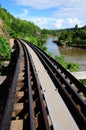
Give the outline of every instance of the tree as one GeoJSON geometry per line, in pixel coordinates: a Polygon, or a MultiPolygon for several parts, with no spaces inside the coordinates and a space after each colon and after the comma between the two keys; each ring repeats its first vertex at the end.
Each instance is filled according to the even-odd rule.
{"type": "Polygon", "coordinates": [[[78,29],[78,25],[76,24],[74,28],[75,30],[78,29]]]}

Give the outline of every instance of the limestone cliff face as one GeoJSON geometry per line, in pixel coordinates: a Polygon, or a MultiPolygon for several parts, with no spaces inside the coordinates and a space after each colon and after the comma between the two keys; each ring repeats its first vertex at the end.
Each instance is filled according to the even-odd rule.
{"type": "Polygon", "coordinates": [[[9,36],[7,32],[4,24],[1,18],[0,19],[0,34],[4,36],[3,37],[7,39],[8,41],[9,37],[9,36]]]}

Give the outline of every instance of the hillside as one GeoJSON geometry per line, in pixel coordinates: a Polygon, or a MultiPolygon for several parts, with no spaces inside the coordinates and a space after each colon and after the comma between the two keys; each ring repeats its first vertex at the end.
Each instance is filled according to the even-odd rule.
{"type": "Polygon", "coordinates": [[[46,50],[46,49],[43,45],[46,39],[46,33],[44,33],[48,30],[41,30],[38,26],[31,22],[19,19],[20,18],[16,18],[12,15],[5,9],[0,6],[0,70],[1,72],[2,65],[4,61],[5,60],[9,60],[11,56],[11,50],[9,44],[9,39],[12,38],[21,38],[26,39],[33,43],[34,43],[41,48],[41,49],[46,50]]]}
{"type": "MultiPolygon", "coordinates": [[[[17,37],[15,38],[20,37],[24,37],[22,38],[27,37],[32,35],[36,35],[41,31],[39,27],[36,25],[34,23],[19,19],[20,18],[16,18],[12,15],[5,9],[1,7],[0,8],[0,31],[2,34],[2,31],[5,27],[6,31],[5,32],[8,32],[9,36],[12,37],[17,37]],[[3,21],[4,23],[4,28],[2,27],[3,25],[3,21]]],[[[8,34],[6,33],[6,34],[4,36],[8,34]]]]}
{"type": "Polygon", "coordinates": [[[9,35],[6,29],[5,28],[4,22],[3,22],[1,18],[0,19],[0,34],[4,36],[3,37],[7,39],[8,41],[9,35]]]}

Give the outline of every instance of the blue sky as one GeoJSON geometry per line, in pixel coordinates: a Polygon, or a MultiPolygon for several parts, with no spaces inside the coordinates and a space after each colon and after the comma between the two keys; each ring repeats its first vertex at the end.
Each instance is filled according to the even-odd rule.
{"type": "Polygon", "coordinates": [[[40,27],[42,30],[43,28],[50,29],[58,29],[69,28],[74,27],[77,23],[79,27],[86,25],[86,0],[0,0],[0,2],[1,6],[7,10],[9,12],[16,17],[33,22],[34,23],[40,27]]]}

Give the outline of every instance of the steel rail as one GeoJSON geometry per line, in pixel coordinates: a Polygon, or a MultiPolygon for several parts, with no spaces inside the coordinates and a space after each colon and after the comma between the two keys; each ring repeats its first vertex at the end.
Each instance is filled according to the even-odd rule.
{"type": "MultiPolygon", "coordinates": [[[[49,67],[46,63],[44,63],[45,61],[43,61],[42,57],[40,55],[39,56],[42,59],[43,64],[45,64],[48,67],[47,69],[48,69],[48,71],[51,71],[49,73],[51,73],[51,78],[54,79],[53,81],[54,81],[54,83],[57,87],[59,92],[59,90],[62,95],[66,95],[64,96],[63,101],[66,96],[66,99],[69,103],[71,102],[72,105],[71,105],[71,108],[74,107],[73,110],[76,111],[75,113],[77,113],[77,115],[79,118],[78,119],[80,119],[81,118],[81,120],[79,120],[80,122],[79,122],[79,125],[81,123],[83,124],[84,123],[85,124],[86,123],[86,120],[81,111],[80,108],[78,108],[78,105],[76,105],[76,103],[74,103],[74,100],[72,99],[73,96],[70,96],[70,94],[68,93],[68,91],[66,91],[65,87],[62,87],[62,85],[61,82],[59,81],[59,78],[58,78],[55,76],[55,73],[53,73],[51,67],[49,67]],[[69,99],[67,99],[68,97],[69,99]],[[61,91],[63,91],[61,92],[61,91]],[[64,94],[63,94],[64,93],[64,94]],[[69,100],[69,101],[68,100],[69,100]],[[83,120],[82,119],[83,119],[83,120]],[[82,121],[81,121],[82,120],[82,121]]],[[[76,120],[77,121],[77,119],[76,120]]],[[[69,90],[70,91],[70,90],[69,90]]],[[[74,95],[75,96],[75,95],[74,95]]],[[[84,112],[85,112],[85,111],[84,112]]],[[[85,126],[85,125],[84,126],[85,126]]]]}
{"type": "MultiPolygon", "coordinates": [[[[9,92],[7,101],[4,112],[2,119],[1,118],[0,130],[10,130],[11,120],[13,110],[14,102],[16,91],[18,77],[20,65],[21,53],[20,45],[19,45],[17,41],[16,43],[18,46],[19,51],[18,58],[16,66],[15,71],[12,82],[11,87],[9,92]]],[[[29,104],[29,109],[28,107],[29,111],[30,119],[30,124],[29,122],[30,126],[30,130],[35,130],[34,115],[33,113],[32,100],[31,88],[30,81],[30,76],[29,71],[30,73],[28,61],[28,56],[26,48],[23,46],[25,54],[27,71],[26,70],[27,74],[26,73],[27,77],[27,82],[28,90],[29,104]]]]}
{"type": "MultiPolygon", "coordinates": [[[[83,86],[73,75],[69,72],[61,65],[54,59],[47,54],[38,47],[34,45],[34,48],[35,47],[39,49],[37,50],[39,50],[45,55],[46,55],[47,58],[51,60],[48,60],[57,67],[54,67],[58,70],[59,68],[61,70],[61,74],[64,73],[66,78],[67,76],[69,78],[71,83],[73,82],[80,90],[81,91],[84,93],[85,93],[86,96],[86,87],[83,86]]],[[[33,45],[32,43],[29,45],[33,45]]],[[[27,42],[27,41],[26,40],[26,42],[27,42]]],[[[30,43],[30,42],[29,41],[29,43],[30,43]]]]}
{"type": "Polygon", "coordinates": [[[40,101],[41,105],[43,118],[45,127],[45,130],[50,130],[49,122],[48,121],[47,114],[43,101],[43,97],[41,93],[41,86],[37,73],[35,72],[34,63],[33,63],[31,55],[28,53],[29,56],[31,61],[32,67],[34,71],[35,76],[37,84],[39,96],[40,97],[40,101]]]}
{"type": "MultiPolygon", "coordinates": [[[[57,74],[57,75],[55,76],[60,77],[58,78],[62,80],[59,82],[63,82],[63,84],[65,84],[68,89],[70,88],[73,95],[76,95],[77,100],[79,100],[79,101],[82,105],[84,109],[86,106],[86,102],[82,100],[77,91],[73,90],[75,89],[71,87],[71,86],[65,79],[61,74],[55,67],[47,57],[40,51],[40,55],[41,53],[43,57],[46,58],[47,62],[50,64],[53,69],[53,72],[57,74]]],[[[38,52],[38,49],[37,50],[38,52]]]]}
{"type": "MultiPolygon", "coordinates": [[[[13,109],[14,99],[16,90],[18,75],[19,71],[20,59],[21,55],[21,51],[19,49],[18,53],[18,57],[15,70],[12,81],[10,89],[8,96],[8,98],[6,97],[7,98],[7,102],[5,107],[2,119],[1,118],[0,130],[10,130],[11,116],[13,109]]],[[[18,50],[19,48],[18,43],[17,45],[18,50]]]]}
{"type": "Polygon", "coordinates": [[[29,109],[30,123],[30,130],[35,130],[36,128],[35,129],[34,118],[33,106],[32,101],[33,103],[32,94],[32,93],[30,81],[30,69],[28,57],[28,53],[27,49],[24,44],[21,43],[23,47],[25,52],[26,64],[27,72],[26,70],[27,74],[27,84],[28,90],[29,104],[29,109]]]}
{"type": "Polygon", "coordinates": [[[66,75],[64,76],[69,78],[71,83],[72,83],[73,80],[73,82],[80,90],[81,91],[85,93],[86,96],[86,87],[83,86],[75,77],[62,66],[54,59],[47,54],[43,52],[40,48],[37,47],[38,49],[42,51],[42,53],[43,53],[50,59],[51,63],[52,63],[58,68],[56,69],[60,69],[62,74],[63,73],[66,75]]]}
{"type": "MultiPolygon", "coordinates": [[[[66,99],[69,100],[68,102],[70,103],[71,100],[72,103],[71,108],[73,104],[74,108],[72,109],[76,112],[75,113],[77,113],[76,117],[78,118],[75,119],[80,128],[84,128],[86,124],[86,119],[85,114],[86,116],[86,110],[85,112],[86,108],[86,104],[80,97],[76,91],[74,91],[74,90],[71,86],[71,85],[67,83],[65,79],[62,77],[60,73],[59,74],[55,67],[53,67],[53,64],[51,64],[51,60],[50,62],[49,59],[44,55],[45,54],[41,52],[38,48],[34,47],[34,45],[27,43],[30,45],[40,58],[41,61],[42,59],[43,64],[45,64],[49,72],[50,71],[51,71],[52,79],[56,80],[55,81],[55,86],[56,84],[57,88],[58,86],[61,91],[64,91],[59,93],[62,93],[63,96],[64,95],[65,95],[64,98],[66,95],[66,99]],[[72,99],[70,95],[66,90],[65,88],[66,87],[68,90],[69,92],[70,90],[69,89],[71,89],[72,95],[73,93],[72,99]],[[59,77],[60,75],[60,79],[63,83],[64,85],[65,83],[65,87],[64,86],[63,88],[61,83],[62,82],[60,82],[58,77],[59,77]],[[78,99],[78,102],[80,106],[77,106],[77,102],[76,102],[77,100],[78,99]],[[53,73],[51,69],[52,67],[55,71],[53,73]],[[56,72],[59,76],[57,76],[56,78],[55,74],[56,72]],[[47,63],[45,62],[47,61],[49,65],[48,67],[47,63]],[[52,66],[50,67],[49,67],[50,65],[52,66]],[[46,59],[45,61],[43,60],[46,59]],[[63,92],[65,93],[63,94],[63,92]],[[75,99],[73,98],[75,97],[75,99]],[[75,102],[74,100],[75,100],[76,100],[75,102]],[[70,99],[67,99],[68,98],[70,99]],[[78,108],[79,107],[81,108],[78,108]]],[[[72,115],[75,116],[74,114],[72,115]]]]}
{"type": "MultiPolygon", "coordinates": [[[[72,88],[71,89],[72,93],[76,94],[78,96],[75,98],[79,98],[78,99],[81,103],[83,106],[83,107],[86,106],[86,102],[82,100],[80,96],[79,96],[77,91],[74,90],[71,86],[65,79],[62,75],[56,68],[49,59],[44,53],[45,52],[43,52],[39,49],[35,47],[37,46],[34,46],[37,51],[37,54],[39,51],[40,55],[41,55],[47,60],[48,64],[50,64],[53,69],[53,72],[57,74],[57,77],[60,77],[62,82],[66,85],[66,87],[72,88]]],[[[31,45],[30,44],[30,46],[31,46],[31,45]]],[[[34,48],[33,47],[33,49],[34,49],[34,48]]],[[[82,84],[82,86],[83,86],[83,85],[82,84]]],[[[85,90],[85,92],[86,92],[86,91],[85,90]]]]}
{"type": "MultiPolygon", "coordinates": [[[[31,56],[28,51],[26,47],[23,43],[16,39],[15,41],[17,42],[16,44],[18,45],[19,53],[18,52],[18,57],[16,66],[15,71],[12,82],[11,87],[9,91],[8,97],[4,112],[1,122],[0,126],[0,130],[10,130],[11,127],[12,115],[13,110],[16,91],[18,80],[18,76],[20,68],[20,63],[22,55],[20,54],[22,53],[20,48],[21,44],[24,52],[25,60],[25,69],[26,81],[26,85],[28,88],[29,107],[28,110],[29,108],[29,122],[28,120],[29,124],[27,125],[30,125],[30,130],[36,130],[35,122],[34,120],[35,116],[34,118],[33,102],[32,91],[30,77],[30,65],[32,66],[36,81],[39,97],[41,107],[43,122],[41,122],[44,126],[43,125],[43,129],[48,130],[54,129],[53,128],[53,126],[49,124],[48,118],[49,114],[47,109],[47,105],[46,107],[44,103],[44,98],[42,93],[41,92],[41,85],[37,74],[34,68],[33,60],[32,60],[31,56]]],[[[13,120],[15,120],[14,118],[13,120]]]]}
{"type": "MultiPolygon", "coordinates": [[[[44,129],[47,130],[51,130],[51,128],[49,127],[53,127],[49,125],[48,119],[47,116],[47,111],[45,105],[44,107],[44,102],[43,95],[41,93],[41,86],[38,76],[34,67],[34,64],[32,58],[25,45],[19,40],[26,50],[27,51],[27,55],[28,59],[31,64],[32,68],[34,72],[34,74],[36,81],[38,91],[40,103],[41,105],[41,109],[43,118],[43,122],[42,122],[44,125],[44,129]]],[[[31,90],[30,81],[29,82],[29,86],[28,84],[29,90],[29,96],[30,94],[29,100],[31,97],[31,100],[29,104],[29,107],[31,104],[30,112],[31,113],[32,113],[32,108],[33,110],[31,103],[32,101],[31,90]]],[[[30,124],[31,124],[31,127],[33,127],[33,125],[34,122],[33,121],[34,120],[34,116],[32,115],[30,115],[30,117],[32,121],[30,121],[33,122],[32,124],[31,122],[30,124]]],[[[33,128],[31,129],[29,130],[36,130],[33,128]]],[[[31,78],[28,79],[29,81],[30,79],[31,78]]],[[[30,68],[30,67],[29,66],[29,68],[30,68]]],[[[27,69],[27,71],[28,71],[28,70],[27,69]]],[[[30,77],[30,74],[29,75],[30,77]]]]}

